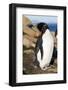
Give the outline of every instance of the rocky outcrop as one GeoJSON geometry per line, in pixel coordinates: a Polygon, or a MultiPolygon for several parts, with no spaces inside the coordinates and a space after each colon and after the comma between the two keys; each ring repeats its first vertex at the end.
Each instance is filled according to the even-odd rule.
{"type": "Polygon", "coordinates": [[[34,26],[30,28],[29,25],[33,24],[32,23],[27,17],[23,16],[23,45],[26,46],[24,47],[28,49],[29,47],[31,50],[32,46],[34,48],[36,44],[36,42],[41,33],[39,31],[36,26],[34,26]]]}

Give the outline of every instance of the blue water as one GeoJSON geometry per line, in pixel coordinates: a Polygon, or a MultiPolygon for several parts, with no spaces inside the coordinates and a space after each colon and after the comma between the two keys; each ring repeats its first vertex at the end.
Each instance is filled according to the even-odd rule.
{"type": "Polygon", "coordinates": [[[57,24],[55,23],[50,23],[52,24],[48,24],[48,26],[51,32],[52,31],[56,31],[57,29],[57,24]]]}

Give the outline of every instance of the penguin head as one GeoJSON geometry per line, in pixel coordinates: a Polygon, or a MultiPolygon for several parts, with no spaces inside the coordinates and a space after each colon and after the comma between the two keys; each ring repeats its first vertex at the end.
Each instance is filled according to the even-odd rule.
{"type": "Polygon", "coordinates": [[[38,23],[37,26],[38,30],[43,33],[45,33],[48,28],[48,25],[46,23],[42,22],[40,23],[38,23]]]}

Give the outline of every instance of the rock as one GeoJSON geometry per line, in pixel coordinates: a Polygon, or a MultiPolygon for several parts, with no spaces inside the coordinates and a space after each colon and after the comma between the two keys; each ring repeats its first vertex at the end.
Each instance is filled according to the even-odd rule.
{"type": "Polygon", "coordinates": [[[23,15],[23,25],[24,27],[27,26],[27,25],[32,23],[30,19],[29,19],[23,15]]]}
{"type": "Polygon", "coordinates": [[[31,28],[27,26],[30,24],[32,25],[32,23],[27,17],[23,16],[23,44],[26,48],[30,48],[33,47],[34,49],[38,38],[41,34],[41,31],[40,33],[36,26],[34,26],[31,28]]]}
{"type": "Polygon", "coordinates": [[[29,48],[32,47],[30,48],[35,47],[35,43],[34,43],[30,40],[28,38],[24,38],[23,41],[23,45],[27,48],[29,48]]]}
{"type": "Polygon", "coordinates": [[[24,50],[24,53],[29,54],[30,53],[34,54],[34,51],[31,49],[27,50],[24,50]]]}

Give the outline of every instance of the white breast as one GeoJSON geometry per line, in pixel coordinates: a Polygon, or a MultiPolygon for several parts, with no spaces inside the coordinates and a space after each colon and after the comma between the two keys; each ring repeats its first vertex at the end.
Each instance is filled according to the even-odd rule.
{"type": "Polygon", "coordinates": [[[40,68],[43,70],[45,70],[49,64],[51,60],[53,52],[54,44],[54,42],[53,37],[48,29],[47,29],[45,33],[43,34],[42,38],[43,42],[42,47],[43,45],[43,57],[41,61],[41,55],[40,51],[38,52],[37,57],[40,64],[40,68]]]}

